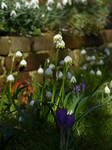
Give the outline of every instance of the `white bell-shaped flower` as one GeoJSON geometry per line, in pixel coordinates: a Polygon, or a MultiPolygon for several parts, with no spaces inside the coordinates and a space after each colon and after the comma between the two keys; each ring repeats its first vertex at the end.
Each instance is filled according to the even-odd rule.
{"type": "Polygon", "coordinates": [[[7,82],[13,82],[15,80],[13,75],[11,74],[9,74],[7,78],[7,82]]]}
{"type": "Polygon", "coordinates": [[[108,86],[106,86],[105,89],[105,93],[108,94],[110,93],[110,90],[108,86]]]}

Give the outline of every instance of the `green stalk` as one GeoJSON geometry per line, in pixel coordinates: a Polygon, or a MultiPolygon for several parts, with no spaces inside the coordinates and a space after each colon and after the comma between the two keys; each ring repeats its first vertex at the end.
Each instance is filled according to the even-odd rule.
{"type": "Polygon", "coordinates": [[[41,97],[41,102],[43,98],[43,94],[45,82],[45,76],[44,76],[42,88],[41,97]]]}
{"type": "Polygon", "coordinates": [[[36,80],[36,81],[34,89],[34,100],[35,100],[37,88],[38,78],[38,74],[36,80]]]}
{"type": "Polygon", "coordinates": [[[64,67],[63,70],[64,68],[63,73],[63,77],[62,90],[62,102],[63,104],[64,94],[64,89],[65,77],[65,65],[64,67]]]}
{"type": "Polygon", "coordinates": [[[68,144],[70,133],[70,131],[72,130],[68,129],[68,133],[67,137],[66,148],[65,150],[68,150],[68,144]]]}
{"type": "Polygon", "coordinates": [[[56,73],[57,67],[58,57],[59,49],[57,49],[56,58],[55,66],[54,77],[53,89],[51,102],[54,102],[54,100],[56,89],[56,73]]]}
{"type": "Polygon", "coordinates": [[[6,90],[7,84],[7,83],[6,81],[3,93],[1,100],[0,111],[1,115],[2,114],[2,110],[3,102],[3,98],[6,90]]]}

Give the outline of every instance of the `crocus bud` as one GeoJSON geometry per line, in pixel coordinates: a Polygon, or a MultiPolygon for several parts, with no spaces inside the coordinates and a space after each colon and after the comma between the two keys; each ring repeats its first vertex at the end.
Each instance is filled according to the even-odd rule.
{"type": "Polygon", "coordinates": [[[64,109],[57,109],[56,114],[57,122],[59,126],[64,127],[64,126],[66,122],[67,113],[66,109],[62,108],[64,109]]]}
{"type": "Polygon", "coordinates": [[[81,90],[81,86],[80,85],[76,85],[75,88],[77,96],[78,97],[79,97],[79,93],[81,90]]]}
{"type": "Polygon", "coordinates": [[[74,114],[70,114],[72,115],[67,115],[66,120],[66,126],[69,130],[70,129],[73,127],[75,121],[74,116],[74,114]]]}

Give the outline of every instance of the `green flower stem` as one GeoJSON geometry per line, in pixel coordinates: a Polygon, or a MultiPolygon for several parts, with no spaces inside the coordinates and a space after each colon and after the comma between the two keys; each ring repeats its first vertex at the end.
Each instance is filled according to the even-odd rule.
{"type": "Polygon", "coordinates": [[[10,73],[11,74],[12,74],[13,68],[15,57],[15,52],[12,59],[12,61],[10,73]]]}
{"type": "Polygon", "coordinates": [[[63,72],[63,77],[62,90],[62,102],[63,104],[64,94],[64,88],[65,78],[65,74],[66,70],[65,72],[65,67],[64,65],[63,72]]]}
{"type": "Polygon", "coordinates": [[[63,127],[59,128],[61,129],[61,135],[60,146],[61,150],[63,150],[63,127]]]}
{"type": "MultiPolygon", "coordinates": [[[[19,72],[20,66],[20,64],[19,64],[17,72],[17,75],[15,81],[14,91],[15,91],[16,85],[20,71],[19,72]]],[[[21,56],[20,61],[21,63],[22,58],[21,56]]]]}
{"type": "Polygon", "coordinates": [[[1,100],[0,111],[1,115],[2,113],[3,101],[4,95],[6,90],[7,84],[7,82],[6,82],[3,93],[1,100]]]}
{"type": "Polygon", "coordinates": [[[58,106],[61,95],[62,94],[63,84],[62,84],[58,98],[55,106],[55,112],[57,108],[57,106],[58,106]]]}
{"type": "Polygon", "coordinates": [[[37,74],[36,82],[34,88],[34,100],[35,100],[37,88],[38,79],[38,75],[37,74]]]}
{"type": "Polygon", "coordinates": [[[68,133],[67,137],[66,148],[65,150],[68,150],[68,144],[70,133],[70,131],[72,130],[68,129],[68,133]]]}
{"type": "Polygon", "coordinates": [[[54,100],[56,89],[56,73],[57,67],[58,57],[59,49],[57,49],[56,58],[55,66],[54,77],[53,89],[51,102],[54,102],[54,100]]]}
{"type": "Polygon", "coordinates": [[[41,95],[41,102],[43,98],[43,94],[45,82],[45,77],[44,75],[43,82],[41,95]]]}

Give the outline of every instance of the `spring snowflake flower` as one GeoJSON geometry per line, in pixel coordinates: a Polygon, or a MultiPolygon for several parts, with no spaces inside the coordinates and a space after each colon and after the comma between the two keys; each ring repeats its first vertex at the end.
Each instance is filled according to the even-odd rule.
{"type": "Polygon", "coordinates": [[[53,70],[55,69],[55,65],[54,64],[50,64],[49,67],[52,71],[53,70]]]}
{"type": "Polygon", "coordinates": [[[1,6],[2,9],[7,8],[7,5],[3,2],[2,1],[1,6]]]}
{"type": "Polygon", "coordinates": [[[101,65],[105,64],[104,63],[102,59],[100,60],[99,60],[98,64],[101,65]]]}
{"type": "Polygon", "coordinates": [[[62,40],[56,43],[56,48],[63,48],[61,49],[65,48],[65,42],[62,40]]]}
{"type": "Polygon", "coordinates": [[[24,121],[23,120],[21,116],[20,116],[18,120],[20,122],[24,121]]]}
{"type": "Polygon", "coordinates": [[[35,10],[36,8],[39,9],[39,5],[37,4],[36,3],[33,7],[35,10]]]}
{"type": "Polygon", "coordinates": [[[53,39],[54,43],[61,42],[62,40],[62,36],[60,34],[56,34],[58,35],[55,35],[53,39]]]}
{"type": "Polygon", "coordinates": [[[97,70],[96,74],[97,76],[101,76],[102,74],[100,70],[97,70]]]}
{"type": "Polygon", "coordinates": [[[62,9],[62,6],[60,2],[58,2],[56,8],[58,9],[62,9]]]}
{"type": "Polygon", "coordinates": [[[27,65],[27,63],[25,59],[23,59],[22,61],[21,59],[20,66],[22,66],[26,67],[27,65]]]}
{"type": "Polygon", "coordinates": [[[62,66],[64,65],[64,60],[62,60],[58,63],[62,66]]]}
{"type": "Polygon", "coordinates": [[[9,76],[8,74],[7,81],[8,82],[13,82],[15,80],[13,75],[11,73],[9,76]]]}
{"type": "Polygon", "coordinates": [[[41,68],[40,67],[37,71],[39,75],[42,75],[44,72],[45,71],[41,68]]]}
{"type": "Polygon", "coordinates": [[[91,75],[95,75],[95,74],[94,70],[91,70],[90,73],[91,75]]]}
{"type": "Polygon", "coordinates": [[[58,72],[56,72],[56,76],[57,80],[60,79],[64,78],[63,77],[63,73],[60,71],[58,72]]]}
{"type": "Polygon", "coordinates": [[[46,92],[46,97],[49,98],[53,97],[52,96],[52,93],[49,91],[46,92]]]}
{"type": "Polygon", "coordinates": [[[105,52],[109,57],[110,53],[109,49],[105,48],[104,52],[105,52]]]}
{"type": "Polygon", "coordinates": [[[91,61],[90,64],[92,66],[96,63],[93,61],[91,61]]]}
{"type": "Polygon", "coordinates": [[[68,3],[70,6],[72,4],[71,0],[64,0],[62,1],[63,5],[66,5],[68,3]]]}
{"type": "Polygon", "coordinates": [[[77,82],[75,77],[73,76],[72,75],[70,82],[72,83],[76,83],[77,82]]]}
{"type": "Polygon", "coordinates": [[[110,90],[107,85],[105,88],[105,93],[108,94],[110,93],[110,90]]]}
{"type": "Polygon", "coordinates": [[[47,7],[47,11],[52,11],[52,8],[48,6],[47,7]]]}
{"type": "Polygon", "coordinates": [[[53,75],[53,71],[49,68],[48,67],[45,71],[45,76],[52,76],[53,75]]]}
{"type": "Polygon", "coordinates": [[[18,2],[16,2],[16,9],[20,9],[20,3],[18,2]]]}
{"type": "Polygon", "coordinates": [[[71,73],[69,72],[67,72],[66,77],[67,79],[71,79],[71,73]]]}
{"type": "Polygon", "coordinates": [[[15,57],[22,57],[22,53],[19,51],[17,51],[15,55],[15,57]]]}
{"type": "Polygon", "coordinates": [[[15,11],[13,9],[10,14],[10,16],[16,16],[17,15],[15,11]]]}
{"type": "Polygon", "coordinates": [[[87,66],[83,65],[85,66],[82,66],[82,70],[87,70],[87,66]]]}
{"type": "Polygon", "coordinates": [[[66,64],[70,64],[71,66],[72,62],[72,58],[70,56],[66,56],[64,59],[64,63],[66,64]]]}
{"type": "Polygon", "coordinates": [[[25,1],[25,7],[29,8],[30,7],[30,3],[27,1],[25,1]]]}
{"type": "Polygon", "coordinates": [[[91,56],[87,56],[86,60],[89,61],[91,61],[91,56]]]}
{"type": "Polygon", "coordinates": [[[47,1],[46,5],[49,6],[47,5],[51,5],[55,2],[52,0],[47,0],[47,1]]]}
{"type": "Polygon", "coordinates": [[[91,60],[94,60],[92,61],[96,60],[96,58],[93,54],[93,56],[91,56],[91,60]]]}
{"type": "Polygon", "coordinates": [[[31,106],[33,106],[35,101],[31,100],[30,105],[31,106]]]}
{"type": "Polygon", "coordinates": [[[109,85],[110,87],[111,89],[112,87],[112,80],[111,80],[109,85]]]}
{"type": "Polygon", "coordinates": [[[82,55],[86,54],[86,50],[84,49],[82,49],[81,52],[82,55]]]}
{"type": "Polygon", "coordinates": [[[45,18],[45,14],[42,14],[41,17],[44,18],[45,18]]]}
{"type": "Polygon", "coordinates": [[[50,60],[48,58],[47,61],[48,65],[50,62],[50,60]]]}

